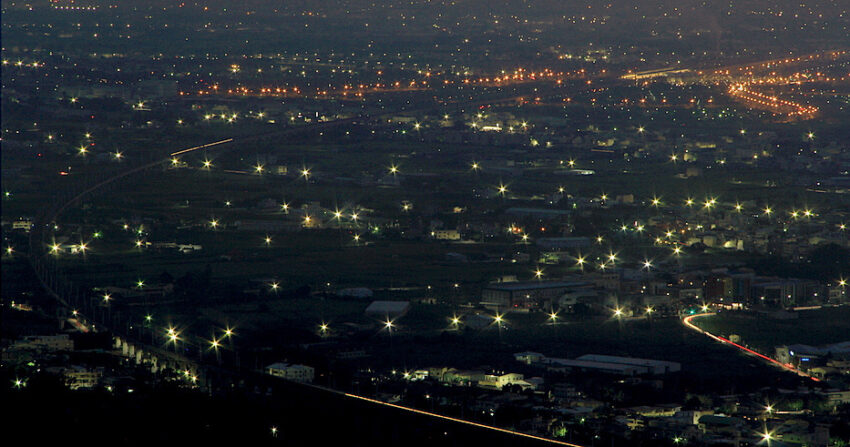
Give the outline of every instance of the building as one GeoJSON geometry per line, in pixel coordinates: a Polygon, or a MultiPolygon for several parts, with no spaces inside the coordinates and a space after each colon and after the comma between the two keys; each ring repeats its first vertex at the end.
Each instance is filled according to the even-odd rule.
{"type": "Polygon", "coordinates": [[[502,374],[487,374],[478,382],[478,386],[482,388],[492,388],[501,390],[505,385],[519,385],[525,387],[529,386],[528,382],[524,381],[524,377],[522,374],[514,373],[506,373],[502,374]]]}
{"type": "Polygon", "coordinates": [[[591,246],[591,242],[589,238],[585,237],[545,237],[536,239],[536,244],[544,250],[561,250],[587,248],[591,246]]]}
{"type": "Polygon", "coordinates": [[[481,304],[489,308],[509,310],[514,309],[551,309],[566,292],[576,289],[593,287],[588,282],[536,281],[532,282],[523,282],[490,284],[482,290],[481,304]]]}
{"type": "Polygon", "coordinates": [[[462,239],[460,234],[457,230],[451,229],[453,230],[436,230],[431,233],[433,237],[438,240],[445,240],[456,241],[462,239]]]}
{"type": "Polygon", "coordinates": [[[365,310],[365,315],[380,318],[389,318],[391,319],[398,318],[405,315],[410,310],[410,303],[406,301],[373,301],[365,310]]]}
{"type": "Polygon", "coordinates": [[[517,353],[514,354],[515,361],[516,360],[526,364],[530,365],[530,364],[539,362],[546,357],[543,354],[529,351],[517,353]]]}
{"type": "Polygon", "coordinates": [[[314,368],[304,365],[278,362],[266,367],[266,373],[273,376],[283,378],[287,380],[304,383],[312,383],[315,376],[315,372],[314,368]]]}
{"type": "Polygon", "coordinates": [[[528,352],[514,354],[515,359],[524,363],[542,366],[556,370],[569,370],[592,371],[618,375],[633,376],[646,374],[655,375],[681,371],[680,363],[655,360],[614,356],[591,354],[581,356],[575,359],[548,358],[538,353],[528,352]]]}
{"type": "Polygon", "coordinates": [[[103,368],[90,369],[77,365],[72,365],[69,367],[51,367],[45,369],[46,372],[62,376],[66,385],[72,390],[89,389],[95,388],[100,382],[103,376],[103,368]]]}
{"type": "Polygon", "coordinates": [[[601,362],[608,363],[634,366],[647,368],[648,374],[657,375],[678,372],[681,370],[681,364],[674,362],[647,359],[624,357],[593,354],[587,354],[577,358],[577,360],[601,362]]]}
{"type": "Polygon", "coordinates": [[[56,335],[25,336],[22,340],[15,343],[14,347],[18,349],[29,349],[45,351],[72,351],[74,347],[73,341],[68,334],[60,334],[56,335]]]}
{"type": "Polygon", "coordinates": [[[557,370],[599,372],[609,374],[628,376],[634,376],[648,373],[648,368],[631,365],[590,361],[556,358],[546,358],[541,363],[550,369],[557,370]]]}

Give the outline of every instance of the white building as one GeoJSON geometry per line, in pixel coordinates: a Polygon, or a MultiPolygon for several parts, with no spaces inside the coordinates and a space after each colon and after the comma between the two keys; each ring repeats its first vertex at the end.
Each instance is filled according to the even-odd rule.
{"type": "Polygon", "coordinates": [[[77,365],[73,365],[69,367],[53,367],[44,369],[46,372],[56,374],[62,375],[65,383],[71,390],[88,389],[94,389],[100,382],[103,375],[103,368],[90,369],[77,365]]]}
{"type": "Polygon", "coordinates": [[[501,390],[504,386],[516,384],[522,386],[526,386],[529,384],[523,380],[524,376],[518,373],[506,373],[504,374],[487,374],[478,382],[478,386],[484,388],[493,388],[501,390]]]}
{"type": "Polygon", "coordinates": [[[308,383],[312,383],[315,376],[315,372],[314,368],[304,365],[278,362],[266,367],[266,373],[276,377],[278,377],[297,382],[308,383]]]}

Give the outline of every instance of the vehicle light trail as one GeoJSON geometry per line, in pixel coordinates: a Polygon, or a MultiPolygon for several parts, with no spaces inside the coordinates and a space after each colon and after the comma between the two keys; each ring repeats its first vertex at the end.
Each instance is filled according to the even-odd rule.
{"type": "Polygon", "coordinates": [[[576,444],[556,440],[515,431],[496,427],[466,420],[442,415],[399,405],[389,403],[374,399],[347,393],[344,393],[344,396],[364,401],[414,413],[437,418],[453,422],[491,430],[512,435],[523,437],[553,444],[574,447],[583,447],[576,444]]]}
{"type": "Polygon", "coordinates": [[[169,155],[174,156],[193,151],[226,143],[233,141],[233,138],[229,138],[223,140],[198,146],[193,147],[175,152],[169,155]]]}
{"type": "Polygon", "coordinates": [[[772,364],[776,365],[788,371],[793,372],[801,376],[806,377],[814,381],[819,382],[820,380],[796,368],[790,364],[784,364],[775,359],[767,356],[720,336],[715,335],[696,326],[691,320],[716,314],[708,312],[688,316],[683,319],[683,323],[686,327],[703,334],[721,343],[732,346],[748,354],[753,355],[772,364]]]}

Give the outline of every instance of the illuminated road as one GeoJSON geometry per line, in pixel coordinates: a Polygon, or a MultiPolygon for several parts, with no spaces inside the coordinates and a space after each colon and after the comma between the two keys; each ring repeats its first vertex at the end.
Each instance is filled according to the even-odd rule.
{"type": "Polygon", "coordinates": [[[787,371],[796,373],[801,376],[806,377],[814,381],[820,381],[820,380],[796,368],[790,364],[784,364],[775,359],[771,358],[739,344],[733,342],[723,337],[715,335],[696,326],[692,321],[693,319],[714,315],[716,313],[708,312],[688,316],[683,319],[683,324],[687,327],[695,331],[705,335],[721,343],[738,349],[749,355],[757,357],[775,366],[777,366],[787,371]]]}
{"type": "Polygon", "coordinates": [[[499,432],[549,443],[559,445],[574,447],[581,447],[581,446],[562,441],[555,440],[524,433],[482,424],[466,420],[442,415],[412,408],[389,403],[374,399],[347,393],[343,393],[344,396],[396,409],[436,418],[452,422],[464,424],[480,428],[487,429],[499,432]]]}
{"type": "Polygon", "coordinates": [[[215,142],[206,144],[185,149],[175,152],[174,152],[169,155],[174,156],[193,151],[201,149],[207,148],[221,144],[232,142],[235,139],[231,138],[226,139],[215,142]]]}

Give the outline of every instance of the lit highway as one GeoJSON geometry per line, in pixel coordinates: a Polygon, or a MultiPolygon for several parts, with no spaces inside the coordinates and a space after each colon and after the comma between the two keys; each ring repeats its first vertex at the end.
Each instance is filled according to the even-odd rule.
{"type": "Polygon", "coordinates": [[[683,319],[683,324],[687,327],[725,345],[733,347],[748,355],[754,356],[775,366],[777,366],[787,371],[796,373],[801,376],[806,377],[814,381],[820,381],[820,380],[796,368],[790,364],[784,364],[775,359],[762,354],[739,344],[735,343],[728,339],[711,333],[695,325],[692,320],[699,318],[715,315],[712,311],[688,316],[683,319]]]}

